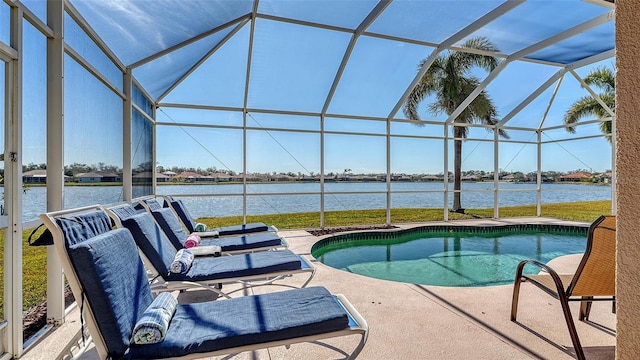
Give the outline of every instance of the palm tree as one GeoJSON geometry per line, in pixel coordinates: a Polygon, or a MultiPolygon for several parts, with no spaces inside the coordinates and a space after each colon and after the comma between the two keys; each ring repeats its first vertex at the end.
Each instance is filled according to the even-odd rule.
{"type": "MultiPolygon", "coordinates": [[[[443,112],[448,115],[452,114],[480,83],[479,79],[470,72],[477,67],[490,72],[499,64],[497,58],[491,56],[459,51],[451,51],[439,56],[424,74],[416,86],[409,95],[403,107],[404,114],[411,120],[420,120],[417,110],[419,103],[430,95],[435,95],[435,100],[429,107],[430,112],[438,114],[443,112]]],[[[454,141],[454,198],[452,211],[464,213],[460,199],[462,151],[462,141],[467,137],[468,127],[454,125],[458,123],[464,124],[477,123],[488,125],[497,125],[497,111],[489,95],[484,90],[455,118],[453,127],[454,141]]],[[[483,37],[477,37],[468,40],[462,46],[466,48],[494,52],[499,51],[489,40],[483,37]]],[[[426,58],[418,66],[418,72],[425,66],[426,58]]],[[[498,130],[501,136],[509,138],[503,130],[498,130]]]]}
{"type": "MultiPolygon", "coordinates": [[[[575,133],[575,125],[579,120],[588,116],[596,116],[600,119],[611,116],[593,96],[584,96],[576,101],[567,111],[564,116],[564,123],[567,125],[566,130],[571,133],[575,133]]],[[[610,68],[604,66],[596,68],[587,74],[583,80],[588,85],[593,85],[604,91],[598,95],[602,101],[611,109],[615,112],[615,72],[610,68]]],[[[608,141],[611,142],[611,121],[600,122],[600,129],[605,135],[608,141]]]]}

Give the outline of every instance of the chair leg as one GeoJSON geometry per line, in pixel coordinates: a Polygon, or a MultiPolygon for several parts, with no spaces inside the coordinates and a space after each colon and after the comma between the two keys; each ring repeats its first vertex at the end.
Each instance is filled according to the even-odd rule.
{"type": "Polygon", "coordinates": [[[561,293],[559,297],[566,322],[575,351],[577,360],[585,360],[585,356],[581,345],[579,340],[577,331],[570,311],[569,304],[565,295],[566,294],[561,293]]]}
{"type": "Polygon", "coordinates": [[[592,301],[590,301],[594,298],[591,296],[583,296],[582,299],[580,307],[579,320],[582,321],[586,321],[588,320],[592,304],[592,301]]]}
{"type": "Polygon", "coordinates": [[[518,304],[519,296],[519,292],[522,281],[521,278],[517,277],[514,283],[514,285],[512,299],[512,303],[510,319],[512,321],[516,321],[518,304]]]}
{"type": "Polygon", "coordinates": [[[612,313],[615,314],[616,314],[616,299],[614,295],[612,303],[612,313]]]}

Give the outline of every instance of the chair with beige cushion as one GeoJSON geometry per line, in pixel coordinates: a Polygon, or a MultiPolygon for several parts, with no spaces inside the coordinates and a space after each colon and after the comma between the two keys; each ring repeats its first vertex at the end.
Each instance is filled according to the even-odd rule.
{"type": "Polygon", "coordinates": [[[525,281],[533,284],[555,298],[560,301],[572,342],[578,359],[585,359],[584,355],[569,306],[570,301],[581,301],[579,320],[584,321],[588,319],[592,301],[612,301],[615,312],[615,298],[616,288],[615,284],[616,252],[616,216],[601,216],[591,224],[588,233],[586,249],[578,267],[574,274],[559,274],[550,267],[535,260],[524,260],[517,266],[513,292],[511,316],[511,321],[516,321],[520,285],[525,281]],[[541,272],[535,275],[523,274],[524,266],[530,264],[540,268],[541,272]]]}

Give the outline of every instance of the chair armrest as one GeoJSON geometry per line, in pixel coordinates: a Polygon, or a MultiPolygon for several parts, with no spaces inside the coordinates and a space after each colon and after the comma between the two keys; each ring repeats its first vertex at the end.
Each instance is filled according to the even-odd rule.
{"type": "Polygon", "coordinates": [[[546,287],[532,279],[529,280],[551,295],[557,298],[561,294],[565,295],[565,288],[563,283],[558,273],[552,268],[545,264],[533,259],[528,259],[520,262],[517,267],[515,281],[524,281],[523,272],[524,266],[528,264],[534,265],[550,275],[554,283],[556,288],[554,294],[553,290],[546,287]]]}

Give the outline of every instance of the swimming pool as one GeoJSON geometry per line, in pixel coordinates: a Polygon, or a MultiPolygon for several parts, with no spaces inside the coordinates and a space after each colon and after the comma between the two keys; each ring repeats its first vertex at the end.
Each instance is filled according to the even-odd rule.
{"type": "MultiPolygon", "coordinates": [[[[545,225],[515,225],[513,226],[487,227],[478,228],[449,226],[432,228],[428,227],[389,232],[369,232],[335,235],[319,241],[312,247],[312,255],[321,262],[331,267],[374,278],[418,284],[444,286],[487,286],[513,283],[517,264],[524,259],[534,259],[545,263],[558,256],[585,252],[587,228],[571,226],[545,225]]],[[[536,272],[540,269],[525,267],[525,273],[536,272]]]]}

